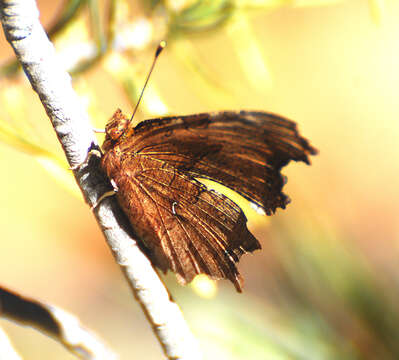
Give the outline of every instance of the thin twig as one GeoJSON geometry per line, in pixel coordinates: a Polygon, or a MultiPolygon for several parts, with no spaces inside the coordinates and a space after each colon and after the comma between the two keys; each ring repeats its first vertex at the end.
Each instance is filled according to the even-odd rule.
{"type": "Polygon", "coordinates": [[[70,351],[82,359],[89,360],[108,360],[117,359],[116,354],[108,348],[90,331],[81,326],[77,318],[61,309],[32,299],[25,298],[10,291],[10,290],[0,287],[0,317],[14,321],[19,324],[30,326],[42,332],[60,342],[70,351]]]}
{"type": "MultiPolygon", "coordinates": [[[[38,19],[38,10],[34,0],[1,0],[0,5],[2,25],[7,39],[11,44],[29,79],[33,88],[37,92],[59,138],[71,167],[76,169],[74,175],[88,204],[93,205],[109,185],[98,170],[98,159],[94,157],[85,165],[88,150],[97,146],[96,140],[90,125],[87,113],[72,88],[70,77],[60,65],[53,46],[47,37],[38,19]]],[[[105,235],[108,244],[127,278],[135,296],[145,313],[168,359],[197,359],[201,358],[197,343],[189,329],[178,306],[172,300],[153,267],[131,236],[126,218],[113,198],[107,198],[96,208],[95,215],[105,235]]]]}

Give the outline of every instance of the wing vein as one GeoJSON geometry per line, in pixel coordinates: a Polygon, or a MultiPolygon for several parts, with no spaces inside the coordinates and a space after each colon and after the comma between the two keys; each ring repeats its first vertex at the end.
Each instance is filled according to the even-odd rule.
{"type": "MultiPolygon", "coordinates": [[[[201,208],[196,204],[193,204],[188,202],[188,198],[181,195],[181,197],[185,200],[187,204],[192,205],[193,205],[206,214],[221,225],[225,227],[228,231],[232,230],[224,224],[224,222],[214,217],[201,208]]],[[[220,208],[214,205],[208,201],[199,197],[197,199],[207,204],[221,212],[228,217],[229,217],[230,220],[234,222],[235,220],[234,218],[220,208]]],[[[182,190],[163,183],[153,178],[143,174],[140,175],[154,182],[174,190],[180,191],[182,190]]],[[[219,196],[215,194],[214,192],[215,196],[219,196]]]]}
{"type": "Polygon", "coordinates": [[[171,252],[175,255],[172,257],[174,257],[176,264],[178,264],[182,273],[185,274],[184,269],[181,262],[179,257],[176,253],[169,234],[169,231],[165,225],[165,223],[160,211],[157,203],[154,199],[149,191],[138,181],[137,182],[140,187],[153,202],[155,204],[157,211],[162,223],[164,229],[166,233],[169,245],[171,252]]]}

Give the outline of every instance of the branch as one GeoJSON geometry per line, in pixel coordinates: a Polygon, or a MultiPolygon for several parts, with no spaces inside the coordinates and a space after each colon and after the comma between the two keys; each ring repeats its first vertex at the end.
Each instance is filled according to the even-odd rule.
{"type": "MultiPolygon", "coordinates": [[[[38,10],[34,0],[0,0],[1,21],[7,39],[13,48],[33,88],[37,92],[54,128],[72,168],[82,164],[73,173],[88,204],[95,204],[98,198],[111,187],[98,167],[98,158],[93,156],[86,165],[85,161],[89,150],[98,146],[87,115],[78,97],[72,89],[70,77],[60,65],[54,49],[38,19],[38,10]]],[[[95,212],[96,218],[106,238],[108,244],[116,260],[121,266],[135,297],[139,302],[151,325],[168,359],[197,359],[201,358],[196,341],[189,329],[178,306],[172,300],[150,262],[130,235],[131,231],[126,218],[114,198],[108,198],[100,203],[95,212]]]]}
{"type": "Polygon", "coordinates": [[[61,309],[31,299],[25,298],[15,294],[4,288],[0,287],[0,316],[14,321],[20,324],[25,324],[41,331],[56,340],[60,342],[69,350],[76,355],[83,359],[94,360],[112,360],[117,358],[116,354],[109,349],[92,333],[80,325],[79,321],[75,317],[61,309]]]}

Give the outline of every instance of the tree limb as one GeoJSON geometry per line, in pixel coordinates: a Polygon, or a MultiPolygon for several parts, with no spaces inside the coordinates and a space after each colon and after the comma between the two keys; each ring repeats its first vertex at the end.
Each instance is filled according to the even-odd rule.
{"type": "Polygon", "coordinates": [[[25,298],[10,291],[0,286],[0,317],[15,321],[19,324],[23,324],[28,325],[44,333],[63,344],[70,351],[82,359],[89,360],[110,360],[117,359],[117,355],[109,349],[92,333],[83,327],[75,317],[65,311],[53,306],[48,305],[32,299],[25,298]]]}
{"type": "MultiPolygon", "coordinates": [[[[0,0],[1,20],[6,37],[13,48],[33,88],[37,93],[51,121],[67,157],[69,163],[74,170],[74,174],[85,198],[89,205],[95,204],[98,198],[110,188],[99,169],[97,157],[92,157],[85,163],[89,149],[96,148],[97,143],[86,113],[78,97],[72,88],[70,75],[61,67],[54,49],[38,19],[38,10],[34,0],[0,0]]],[[[139,302],[160,342],[166,356],[170,359],[197,359],[201,358],[196,341],[189,329],[178,306],[172,300],[150,262],[137,245],[136,241],[132,239],[126,218],[113,197],[100,202],[95,211],[96,218],[105,235],[107,243],[129,282],[134,295],[139,302]]]]}

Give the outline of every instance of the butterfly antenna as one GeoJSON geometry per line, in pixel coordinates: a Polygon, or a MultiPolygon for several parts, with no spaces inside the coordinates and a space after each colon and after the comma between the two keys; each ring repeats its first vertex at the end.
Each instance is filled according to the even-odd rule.
{"type": "Polygon", "coordinates": [[[132,121],[134,117],[139,105],[142,98],[143,94],[148,82],[155,65],[157,59],[162,51],[166,46],[166,41],[161,41],[155,53],[154,59],[152,63],[151,67],[146,79],[145,83],[143,87],[139,98],[137,102],[130,120],[130,122],[132,121]]]}

